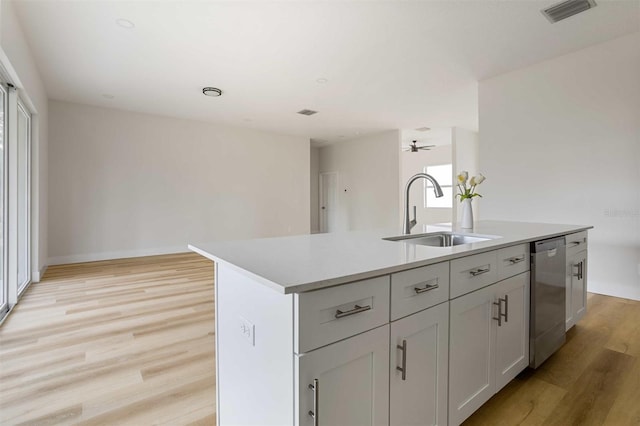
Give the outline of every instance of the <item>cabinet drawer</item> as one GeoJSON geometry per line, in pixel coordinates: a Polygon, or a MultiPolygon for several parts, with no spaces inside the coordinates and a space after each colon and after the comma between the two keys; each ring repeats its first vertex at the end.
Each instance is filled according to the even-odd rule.
{"type": "Polygon", "coordinates": [[[573,255],[587,249],[588,237],[587,231],[584,231],[576,233],[570,234],[566,236],[566,252],[567,258],[571,255],[573,255]]]}
{"type": "Polygon", "coordinates": [[[498,250],[497,257],[498,255],[498,280],[502,280],[519,274],[528,271],[530,268],[530,255],[529,244],[523,244],[509,247],[498,250]]]}
{"type": "Polygon", "coordinates": [[[376,278],[310,292],[296,294],[294,298],[294,348],[297,353],[303,353],[379,326],[388,323],[389,319],[390,276],[384,276],[376,278]]]}
{"type": "Polygon", "coordinates": [[[437,264],[396,273],[391,275],[391,321],[395,320],[409,315],[448,300],[449,296],[449,261],[437,264]]]}
{"type": "Polygon", "coordinates": [[[450,263],[450,280],[451,284],[450,291],[450,298],[452,299],[462,295],[479,289],[495,282],[498,280],[497,267],[497,251],[493,251],[453,260],[450,263]]]}

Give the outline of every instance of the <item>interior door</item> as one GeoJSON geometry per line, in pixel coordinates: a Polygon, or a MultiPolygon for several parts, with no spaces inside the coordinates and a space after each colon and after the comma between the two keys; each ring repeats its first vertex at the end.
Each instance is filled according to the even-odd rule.
{"type": "Polygon", "coordinates": [[[390,389],[390,424],[408,426],[443,425],[447,425],[448,371],[448,363],[449,303],[443,303],[436,306],[396,321],[391,324],[390,389]]]}
{"type": "Polygon", "coordinates": [[[341,426],[345,425],[356,426],[389,425],[389,326],[387,325],[296,357],[298,384],[297,424],[301,426],[341,426]]]}
{"type": "Polygon", "coordinates": [[[529,294],[530,276],[528,272],[507,279],[499,283],[495,294],[500,298],[501,308],[504,316],[497,327],[496,340],[496,392],[507,384],[529,365],[529,294]]]}
{"type": "Polygon", "coordinates": [[[320,173],[319,185],[320,201],[320,210],[319,214],[320,220],[320,232],[325,233],[335,231],[337,226],[337,200],[338,172],[329,172],[327,173],[320,173]]]}
{"type": "Polygon", "coordinates": [[[460,297],[451,301],[450,305],[449,398],[449,423],[456,425],[461,423],[490,398],[494,394],[495,384],[495,352],[494,347],[496,328],[493,324],[493,318],[497,313],[497,308],[494,304],[494,293],[496,285],[492,285],[460,297]]]}

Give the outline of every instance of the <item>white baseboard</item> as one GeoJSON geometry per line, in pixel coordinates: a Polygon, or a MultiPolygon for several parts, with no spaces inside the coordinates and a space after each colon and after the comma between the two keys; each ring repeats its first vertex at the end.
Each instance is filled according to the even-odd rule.
{"type": "Polygon", "coordinates": [[[45,273],[48,266],[49,265],[43,265],[40,270],[36,270],[32,271],[32,282],[40,282],[45,273]]]}
{"type": "Polygon", "coordinates": [[[132,250],[96,253],[60,256],[50,257],[47,265],[54,265],[89,262],[95,261],[119,259],[157,255],[183,253],[189,252],[187,245],[181,246],[132,250]]]}

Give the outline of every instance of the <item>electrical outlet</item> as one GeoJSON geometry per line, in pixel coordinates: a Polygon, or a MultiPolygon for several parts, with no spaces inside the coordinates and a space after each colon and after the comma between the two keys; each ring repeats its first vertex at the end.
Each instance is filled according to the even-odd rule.
{"type": "Polygon", "coordinates": [[[245,339],[253,346],[255,346],[255,325],[250,322],[244,318],[240,316],[239,319],[239,325],[240,331],[245,339]]]}

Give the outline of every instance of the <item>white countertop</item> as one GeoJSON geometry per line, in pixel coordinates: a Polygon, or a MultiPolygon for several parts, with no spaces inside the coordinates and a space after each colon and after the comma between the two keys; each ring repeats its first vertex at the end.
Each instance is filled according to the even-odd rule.
{"type": "MultiPolygon", "coordinates": [[[[189,244],[190,249],[216,262],[228,265],[278,292],[286,294],[303,292],[387,274],[449,260],[520,243],[530,242],[593,228],[588,226],[496,221],[480,221],[475,224],[473,231],[459,232],[501,237],[486,241],[450,247],[432,247],[413,244],[401,241],[386,241],[383,237],[400,236],[400,230],[381,230],[305,235],[237,241],[201,243],[189,244]]],[[[449,225],[419,225],[412,230],[412,234],[453,230],[449,225]]]]}

